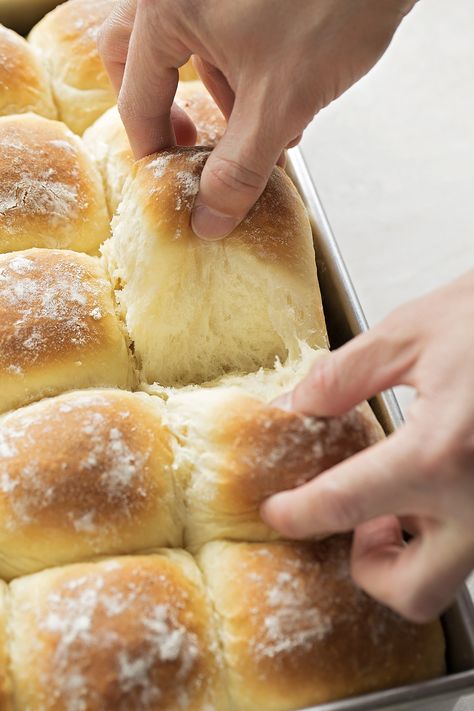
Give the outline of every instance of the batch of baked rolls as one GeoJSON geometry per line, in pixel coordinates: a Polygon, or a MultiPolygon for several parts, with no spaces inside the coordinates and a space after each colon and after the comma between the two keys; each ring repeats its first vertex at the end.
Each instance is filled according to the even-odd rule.
{"type": "Polygon", "coordinates": [[[96,46],[97,30],[114,5],[113,0],[69,0],[45,17],[25,40],[4,27],[0,32],[0,530],[0,680],[1,711],[287,711],[433,677],[444,673],[444,642],[440,623],[414,626],[367,597],[350,578],[350,535],[299,544],[281,540],[259,519],[259,506],[269,494],[302,484],[343,459],[384,437],[367,403],[339,418],[308,418],[270,406],[273,399],[293,386],[328,345],[309,220],[299,195],[284,171],[276,167],[262,196],[243,223],[226,240],[206,244],[190,230],[190,215],[203,164],[225,129],[225,120],[187,66],[176,98],[197,124],[199,148],[175,148],[134,162],[96,46]]]}

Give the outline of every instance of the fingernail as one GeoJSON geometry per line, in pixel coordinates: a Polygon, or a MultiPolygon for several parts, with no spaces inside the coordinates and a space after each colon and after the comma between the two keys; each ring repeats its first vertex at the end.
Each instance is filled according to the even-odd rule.
{"type": "Polygon", "coordinates": [[[293,395],[292,390],[278,397],[270,403],[270,406],[283,410],[288,412],[293,411],[292,403],[293,395]]]}
{"type": "Polygon", "coordinates": [[[218,240],[226,236],[233,231],[239,222],[235,217],[224,214],[212,209],[205,205],[197,205],[192,212],[191,225],[194,232],[200,239],[211,241],[218,240]]]}

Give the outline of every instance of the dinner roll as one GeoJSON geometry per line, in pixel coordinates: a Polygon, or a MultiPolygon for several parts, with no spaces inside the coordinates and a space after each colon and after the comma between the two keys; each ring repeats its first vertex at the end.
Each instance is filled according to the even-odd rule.
{"type": "Polygon", "coordinates": [[[249,372],[264,366],[272,366],[277,355],[281,360],[297,351],[300,338],[315,346],[326,346],[327,339],[317,277],[311,227],[304,206],[295,188],[282,169],[275,168],[264,192],[245,220],[226,240],[207,242],[196,238],[190,227],[191,210],[199,185],[199,177],[210,150],[202,148],[175,148],[136,162],[119,211],[113,222],[113,236],[102,247],[116,289],[118,301],[135,347],[135,351],[144,381],[172,385],[203,382],[230,371],[249,372]]]}
{"type": "Polygon", "coordinates": [[[109,220],[101,178],[82,142],[68,130],[64,124],[31,114],[0,117],[0,253],[36,247],[63,248],[97,254],[99,246],[108,236],[110,231],[109,220]]]}
{"type": "Polygon", "coordinates": [[[10,642],[16,711],[39,709],[43,711],[209,711],[229,711],[212,611],[207,599],[200,574],[192,558],[184,552],[162,551],[155,555],[120,558],[53,569],[14,581],[11,585],[11,609],[10,642]]]}
{"type": "Polygon", "coordinates": [[[24,39],[11,30],[0,25],[0,115],[17,114],[31,111],[49,118],[57,118],[57,111],[53,101],[49,80],[45,70],[38,60],[33,50],[24,39]]]}
{"type": "Polygon", "coordinates": [[[167,403],[170,426],[182,444],[181,459],[188,464],[178,471],[185,494],[187,513],[185,536],[186,545],[193,551],[212,539],[268,540],[277,536],[261,520],[258,510],[265,499],[275,493],[301,485],[346,458],[381,439],[384,434],[366,402],[342,417],[324,418],[309,417],[267,406],[261,399],[231,387],[208,387],[171,395],[167,403]]]}
{"type": "Polygon", "coordinates": [[[34,27],[29,36],[29,40],[39,52],[50,74],[54,95],[59,111],[59,116],[75,133],[82,134],[102,113],[116,102],[116,97],[104,66],[98,52],[97,37],[101,26],[112,10],[116,0],[68,0],[47,15],[34,27]]]}
{"type": "Polygon", "coordinates": [[[174,441],[162,418],[163,403],[157,398],[110,389],[77,391],[42,401],[3,416],[0,420],[0,576],[5,579],[34,572],[46,567],[83,560],[92,555],[128,553],[158,546],[182,546],[182,506],[176,494],[172,473],[174,441]]]}
{"type": "Polygon", "coordinates": [[[110,285],[99,260],[79,253],[62,250],[32,250],[0,255],[0,411],[5,411],[38,399],[76,388],[111,386],[126,388],[133,384],[133,375],[126,341],[115,312],[110,285]]]}
{"type": "MultiPolygon", "coordinates": [[[[110,109],[93,124],[84,134],[84,141],[95,159],[104,181],[108,206],[110,214],[114,214],[122,199],[125,182],[132,170],[134,159],[126,133],[116,106],[110,109]]],[[[210,147],[214,147],[225,131],[225,119],[211,97],[199,81],[179,82],[175,102],[186,111],[195,124],[197,131],[197,144],[210,147]]]]}
{"type": "Polygon", "coordinates": [[[231,700],[234,711],[288,711],[341,698],[437,677],[445,671],[443,634],[439,622],[422,626],[409,623],[371,599],[355,586],[350,576],[350,541],[346,538],[333,538],[322,542],[301,544],[279,543],[262,544],[215,542],[207,545],[198,557],[220,622],[220,631],[229,677],[231,700]]]}
{"type": "Polygon", "coordinates": [[[8,587],[0,580],[0,711],[13,711],[11,704],[11,682],[9,670],[9,661],[7,631],[8,607],[8,587]]]}
{"type": "Polygon", "coordinates": [[[226,128],[226,124],[225,119],[213,99],[204,86],[201,81],[181,81],[178,86],[175,99],[176,103],[189,115],[196,127],[197,131],[196,144],[202,146],[213,147],[217,144],[224,133],[226,128]]]}
{"type": "Polygon", "coordinates": [[[125,182],[130,175],[133,167],[134,159],[125,129],[116,106],[107,111],[84,133],[83,140],[93,157],[102,176],[110,215],[114,214],[122,199],[125,182]]]}

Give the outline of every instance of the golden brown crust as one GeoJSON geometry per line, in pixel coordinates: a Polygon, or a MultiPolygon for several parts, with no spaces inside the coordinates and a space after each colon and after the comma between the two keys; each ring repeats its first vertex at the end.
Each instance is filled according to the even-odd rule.
{"type": "Polygon", "coordinates": [[[56,101],[60,117],[76,132],[80,134],[100,116],[104,111],[115,103],[116,98],[107,73],[100,57],[97,45],[97,38],[101,26],[111,12],[115,4],[115,0],[70,0],[60,5],[36,25],[30,33],[29,40],[41,53],[50,74],[56,101]]]}
{"type": "Polygon", "coordinates": [[[436,677],[444,673],[444,640],[439,622],[423,626],[411,624],[371,599],[355,586],[350,577],[350,538],[338,537],[317,543],[299,544],[282,543],[262,544],[212,544],[205,548],[200,557],[213,600],[219,615],[226,662],[230,671],[231,700],[239,710],[281,711],[436,677]]]}
{"type": "Polygon", "coordinates": [[[11,253],[0,256],[0,344],[0,369],[9,372],[41,367],[45,364],[52,364],[74,354],[93,353],[103,338],[104,321],[112,317],[111,313],[104,312],[104,295],[109,292],[108,282],[100,274],[98,263],[91,257],[89,262],[84,255],[64,251],[31,249],[21,253],[11,253]]]}
{"type": "Polygon", "coordinates": [[[25,40],[14,32],[0,25],[0,115],[15,114],[32,111],[48,118],[56,118],[57,112],[53,102],[50,86],[45,70],[39,63],[32,49],[25,40]]]}
{"type": "Polygon", "coordinates": [[[217,647],[210,608],[205,598],[200,576],[191,558],[182,553],[118,559],[57,569],[12,583],[12,655],[17,684],[18,708],[40,708],[44,711],[63,711],[79,707],[83,711],[200,711],[211,708],[226,709],[217,647]]]}
{"type": "Polygon", "coordinates": [[[0,575],[5,578],[36,571],[47,566],[80,560],[94,554],[108,554],[150,549],[154,546],[180,546],[182,539],[182,514],[173,479],[173,440],[161,417],[158,400],[145,395],[113,390],[86,390],[48,399],[0,418],[0,575]]]}
{"type": "MultiPolygon", "coordinates": [[[[201,147],[177,147],[145,158],[135,164],[132,174],[144,208],[150,219],[159,220],[163,233],[173,239],[192,241],[197,240],[190,226],[191,211],[199,188],[199,178],[211,150],[201,147]]],[[[294,186],[284,171],[276,166],[262,195],[244,220],[226,239],[226,244],[247,246],[254,255],[269,263],[276,262],[284,264],[289,270],[301,269],[301,239],[295,249],[295,235],[302,232],[310,235],[310,223],[301,199],[294,186]]]]}
{"type": "Polygon", "coordinates": [[[100,176],[80,141],[61,123],[30,115],[0,117],[0,253],[33,247],[70,248],[94,254],[109,234],[108,215],[100,176]]]}
{"type": "Polygon", "coordinates": [[[175,102],[189,115],[196,127],[197,131],[196,145],[209,147],[213,147],[217,144],[224,133],[226,128],[226,122],[224,117],[203,84],[199,81],[183,81],[178,86],[175,102]]]}
{"type": "Polygon", "coordinates": [[[0,412],[73,387],[104,386],[112,385],[124,387],[131,383],[132,373],[126,341],[116,316],[110,284],[98,259],[66,250],[51,250],[34,249],[0,255],[0,412]]]}
{"type": "Polygon", "coordinates": [[[324,418],[308,417],[270,407],[249,397],[236,402],[234,408],[227,406],[215,412],[215,430],[210,436],[211,443],[223,453],[221,470],[215,473],[219,481],[219,493],[215,498],[216,506],[231,507],[237,511],[257,510],[266,498],[281,491],[297,487],[358,452],[380,440],[384,435],[371,412],[357,407],[341,417],[324,418]]]}
{"type": "Polygon", "coordinates": [[[237,389],[215,386],[186,392],[172,391],[167,402],[170,427],[180,442],[190,466],[177,470],[184,491],[188,512],[185,529],[185,542],[193,552],[209,540],[222,539],[262,541],[276,538],[277,534],[266,526],[260,518],[260,507],[268,496],[302,485],[347,458],[382,439],[384,434],[367,404],[360,405],[341,417],[327,418],[307,417],[268,406],[260,399],[237,389]]]}
{"type": "Polygon", "coordinates": [[[47,15],[32,31],[30,38],[37,44],[49,43],[54,45],[54,66],[59,67],[61,62],[65,62],[62,69],[66,71],[67,84],[78,89],[84,89],[105,88],[110,86],[110,81],[99,54],[97,43],[99,29],[112,11],[116,0],[68,0],[47,15]]]}

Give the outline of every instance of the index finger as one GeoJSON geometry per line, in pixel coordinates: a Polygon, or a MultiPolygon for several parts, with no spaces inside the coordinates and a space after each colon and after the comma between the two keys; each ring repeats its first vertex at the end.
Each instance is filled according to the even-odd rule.
{"type": "Polygon", "coordinates": [[[277,494],[263,504],[261,512],[266,523],[289,538],[303,538],[353,530],[357,525],[374,518],[389,514],[402,516],[423,512],[427,503],[418,487],[411,484],[413,464],[416,460],[411,436],[407,434],[408,425],[399,432],[340,463],[306,484],[293,490],[277,494]]]}
{"type": "Polygon", "coordinates": [[[178,67],[190,57],[184,55],[171,59],[163,54],[159,44],[160,34],[157,24],[157,12],[152,3],[138,3],[118,103],[119,110],[128,135],[135,158],[139,159],[153,152],[175,145],[176,141],[171,116],[171,110],[179,78],[178,67]]]}

